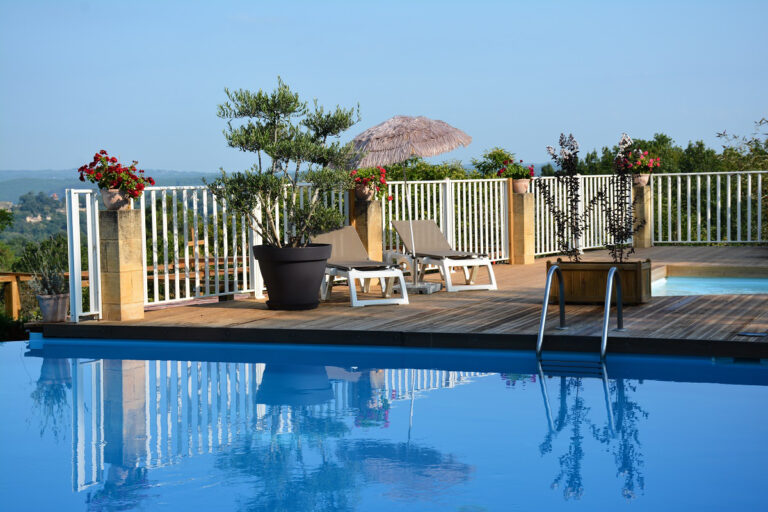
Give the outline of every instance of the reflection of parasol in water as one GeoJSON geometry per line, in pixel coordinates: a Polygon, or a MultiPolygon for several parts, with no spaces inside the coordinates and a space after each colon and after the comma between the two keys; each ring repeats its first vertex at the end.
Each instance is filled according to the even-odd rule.
{"type": "MultiPolygon", "coordinates": [[[[415,117],[398,115],[365,131],[354,138],[353,142],[356,150],[364,155],[357,163],[357,167],[366,167],[383,166],[403,162],[412,157],[430,157],[454,150],[460,146],[467,146],[473,139],[464,132],[442,121],[430,119],[422,116],[415,117]]],[[[408,285],[413,291],[430,293],[435,290],[426,283],[418,283],[418,272],[415,271],[415,262],[412,268],[413,276],[413,283],[408,285]]],[[[408,221],[412,223],[411,200],[405,169],[403,169],[403,177],[408,214],[408,221]]],[[[411,244],[413,261],[416,262],[416,247],[411,223],[411,244]]]]}

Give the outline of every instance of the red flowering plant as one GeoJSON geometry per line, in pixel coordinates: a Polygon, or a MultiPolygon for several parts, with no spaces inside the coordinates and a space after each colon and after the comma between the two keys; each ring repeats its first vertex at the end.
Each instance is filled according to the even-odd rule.
{"type": "Polygon", "coordinates": [[[89,181],[97,184],[100,189],[119,189],[134,199],[140,197],[146,185],[155,185],[155,179],[144,175],[144,170],[137,170],[138,161],[133,161],[130,166],[125,167],[119,163],[116,157],[110,157],[105,149],[94,154],[93,160],[89,163],[82,166],[78,169],[80,181],[89,181]]]}
{"type": "Polygon", "coordinates": [[[654,157],[649,156],[649,151],[637,150],[630,151],[625,155],[619,155],[616,160],[615,164],[617,168],[617,172],[621,170],[625,170],[635,174],[651,174],[654,168],[660,167],[660,157],[652,158],[654,157]]]}
{"type": "Polygon", "coordinates": [[[390,201],[394,198],[388,194],[387,178],[386,180],[387,172],[384,167],[374,167],[351,170],[350,175],[354,181],[356,188],[362,189],[372,195],[373,198],[378,199],[385,197],[390,201]]]}
{"type": "Polygon", "coordinates": [[[525,179],[532,179],[535,177],[534,166],[530,164],[527,168],[522,165],[523,160],[516,162],[509,160],[503,160],[503,167],[497,171],[496,176],[500,178],[525,179]]]}

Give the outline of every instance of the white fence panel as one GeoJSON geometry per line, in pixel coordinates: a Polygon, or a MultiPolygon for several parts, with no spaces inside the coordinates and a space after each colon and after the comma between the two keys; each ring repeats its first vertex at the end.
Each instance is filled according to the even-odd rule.
{"type": "MultiPolygon", "coordinates": [[[[610,205],[615,207],[615,192],[610,185],[611,175],[594,175],[590,176],[579,176],[581,199],[579,206],[579,214],[586,214],[587,228],[582,234],[580,239],[573,238],[571,232],[567,230],[566,235],[575,247],[582,249],[591,249],[604,247],[612,241],[607,229],[607,220],[603,209],[599,204],[595,204],[591,207],[592,202],[601,191],[606,195],[610,205]]],[[[559,182],[553,177],[543,177],[532,180],[530,192],[534,194],[534,225],[535,249],[533,253],[537,256],[559,253],[557,238],[556,227],[549,210],[540,191],[542,182],[549,184],[557,207],[564,210],[568,208],[568,197],[567,190],[564,184],[559,182]]]]}
{"type": "Polygon", "coordinates": [[[670,174],[654,174],[651,178],[653,205],[652,223],[654,244],[746,243],[766,243],[764,204],[765,198],[768,194],[768,171],[746,171],[740,172],[670,174]]]}
{"type": "Polygon", "coordinates": [[[382,217],[383,247],[385,251],[403,251],[402,243],[391,225],[392,220],[433,220],[438,225],[448,241],[455,250],[479,252],[487,254],[492,261],[508,260],[508,199],[505,179],[477,180],[446,180],[408,182],[409,202],[404,181],[388,182],[389,192],[393,200],[382,199],[382,217]]]}

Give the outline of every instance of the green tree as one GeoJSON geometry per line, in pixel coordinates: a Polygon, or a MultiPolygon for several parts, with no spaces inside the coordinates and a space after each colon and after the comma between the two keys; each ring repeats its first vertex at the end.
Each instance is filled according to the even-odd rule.
{"type": "Polygon", "coordinates": [[[257,162],[251,169],[228,175],[222,170],[222,176],[206,184],[216,196],[226,199],[230,208],[248,218],[254,230],[260,234],[267,245],[297,247],[307,245],[310,235],[340,226],[343,221],[341,213],[319,200],[323,192],[351,187],[351,179],[347,170],[355,155],[351,142],[343,145],[337,140],[339,135],[360,120],[354,109],[336,108],[327,112],[315,102],[312,110],[278,76],[278,85],[272,92],[224,89],[228,100],[218,107],[218,116],[228,121],[224,134],[230,147],[257,154],[257,162]],[[273,210],[284,207],[290,231],[282,232],[273,210]],[[302,180],[313,185],[309,198],[297,186],[302,180]],[[262,206],[262,215],[255,214],[257,206],[262,206]]]}
{"type": "Polygon", "coordinates": [[[495,147],[483,153],[481,159],[472,159],[472,164],[475,168],[483,177],[490,178],[494,178],[499,169],[515,164],[517,162],[514,154],[498,147],[495,147]]]}

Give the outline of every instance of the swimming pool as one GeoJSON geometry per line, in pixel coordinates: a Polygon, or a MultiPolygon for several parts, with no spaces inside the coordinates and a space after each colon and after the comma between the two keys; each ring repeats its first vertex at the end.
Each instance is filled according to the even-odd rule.
{"type": "Polygon", "coordinates": [[[546,354],[542,367],[532,353],[225,344],[144,343],[111,341],[62,341],[31,352],[20,342],[0,344],[0,454],[0,490],[4,510],[464,510],[615,510],[630,504],[633,510],[759,510],[766,506],[762,488],[768,457],[768,365],[709,359],[611,355],[604,366],[589,355],[546,354]]]}
{"type": "Polygon", "coordinates": [[[655,280],[652,284],[652,296],[710,295],[733,294],[768,294],[768,278],[744,278],[722,277],[699,277],[675,276],[655,280]]]}

